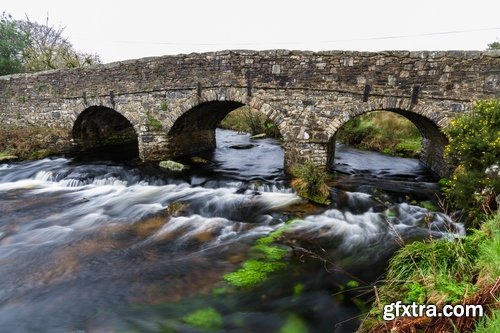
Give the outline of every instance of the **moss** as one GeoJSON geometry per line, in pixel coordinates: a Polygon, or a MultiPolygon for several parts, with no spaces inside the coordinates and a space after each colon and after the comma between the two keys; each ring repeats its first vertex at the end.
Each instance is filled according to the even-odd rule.
{"type": "Polygon", "coordinates": [[[347,286],[351,288],[355,288],[359,287],[359,282],[355,280],[350,280],[349,282],[348,280],[347,286]]]}
{"type": "Polygon", "coordinates": [[[283,327],[281,328],[280,333],[307,333],[308,331],[307,327],[303,320],[298,316],[294,314],[289,314],[291,315],[288,315],[287,319],[283,327]]]}
{"type": "Polygon", "coordinates": [[[252,259],[244,262],[243,267],[236,271],[225,275],[224,278],[225,280],[234,286],[243,288],[247,288],[254,287],[260,284],[268,278],[268,274],[284,268],[286,265],[282,263],[278,262],[271,262],[252,259]]]}
{"type": "Polygon", "coordinates": [[[149,113],[146,114],[147,118],[148,126],[154,130],[156,131],[160,131],[164,128],[163,127],[160,121],[154,117],[149,113]]]}
{"type": "Polygon", "coordinates": [[[294,221],[290,221],[289,223],[276,230],[268,235],[257,240],[252,248],[252,251],[256,258],[245,261],[241,268],[224,276],[224,280],[236,287],[243,288],[252,288],[257,286],[266,280],[271,273],[281,270],[287,266],[287,264],[281,261],[288,251],[278,245],[272,245],[290,226],[294,221]]]}
{"type": "Polygon", "coordinates": [[[283,258],[288,252],[288,251],[284,249],[277,246],[271,246],[263,244],[259,244],[251,248],[262,253],[263,253],[268,260],[279,260],[283,258]]]}
{"type": "Polygon", "coordinates": [[[293,295],[296,297],[301,296],[304,290],[304,285],[302,283],[298,283],[294,285],[293,290],[293,295]]]}
{"type": "Polygon", "coordinates": [[[164,100],[160,102],[160,110],[165,111],[166,111],[168,110],[168,106],[167,101],[164,100]]]}
{"type": "Polygon", "coordinates": [[[420,206],[430,211],[436,211],[438,210],[435,204],[430,201],[423,201],[419,203],[419,207],[420,206]]]}
{"type": "Polygon", "coordinates": [[[19,95],[21,96],[17,96],[19,97],[17,98],[20,103],[25,103],[27,101],[27,97],[23,95],[19,95]]]}
{"type": "Polygon", "coordinates": [[[182,320],[188,324],[204,330],[213,331],[219,329],[222,325],[223,321],[221,315],[213,308],[210,307],[198,310],[186,316],[182,320]]]}

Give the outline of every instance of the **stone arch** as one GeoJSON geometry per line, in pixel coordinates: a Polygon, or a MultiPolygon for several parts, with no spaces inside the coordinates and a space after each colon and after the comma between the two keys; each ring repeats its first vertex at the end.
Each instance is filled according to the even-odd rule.
{"type": "Polygon", "coordinates": [[[270,105],[261,101],[258,97],[248,97],[245,91],[233,88],[220,88],[222,89],[204,90],[200,96],[191,97],[183,103],[179,108],[172,110],[172,115],[167,121],[167,134],[168,150],[167,155],[173,157],[200,152],[201,151],[211,149],[215,147],[215,130],[217,125],[232,111],[244,105],[248,105],[263,114],[269,119],[276,124],[282,137],[286,140],[288,133],[282,118],[278,112],[272,109],[270,105]]]}
{"type": "Polygon", "coordinates": [[[328,126],[327,131],[329,135],[329,140],[327,150],[327,167],[332,167],[334,160],[335,152],[336,134],[339,129],[352,119],[366,113],[377,111],[384,111],[396,113],[404,117],[414,124],[419,131],[423,140],[420,160],[440,176],[445,176],[449,174],[450,170],[444,159],[444,149],[448,142],[446,135],[442,132],[442,128],[446,127],[450,120],[443,112],[435,112],[433,108],[429,106],[411,105],[408,100],[393,98],[383,98],[370,103],[367,103],[361,107],[357,106],[344,112],[343,116],[339,117],[338,121],[328,126]]]}
{"type": "Polygon", "coordinates": [[[87,108],[79,114],[73,125],[72,132],[72,137],[76,145],[79,149],[84,150],[114,146],[126,146],[134,151],[130,152],[133,156],[138,156],[138,137],[133,124],[123,115],[112,108],[100,105],[94,105],[87,108]]]}

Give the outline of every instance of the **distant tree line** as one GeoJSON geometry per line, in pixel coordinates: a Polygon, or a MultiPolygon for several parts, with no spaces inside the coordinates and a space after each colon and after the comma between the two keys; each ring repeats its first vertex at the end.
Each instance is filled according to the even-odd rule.
{"type": "Polygon", "coordinates": [[[65,28],[51,26],[47,17],[45,24],[42,24],[32,21],[27,17],[23,20],[14,20],[11,15],[3,13],[0,18],[0,75],[28,72],[35,72],[54,69],[82,67],[100,63],[99,55],[86,53],[75,50],[73,46],[63,34],[65,28]]]}

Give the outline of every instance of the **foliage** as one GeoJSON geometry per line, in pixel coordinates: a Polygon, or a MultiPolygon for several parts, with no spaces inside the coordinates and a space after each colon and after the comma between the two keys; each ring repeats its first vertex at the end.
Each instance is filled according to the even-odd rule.
{"type": "Polygon", "coordinates": [[[262,113],[248,106],[243,106],[229,113],[221,122],[219,126],[222,128],[236,130],[236,131],[249,133],[253,135],[258,134],[265,133],[268,137],[279,138],[281,137],[278,127],[262,113]]]}
{"type": "Polygon", "coordinates": [[[28,17],[24,20],[13,20],[11,16],[3,13],[0,19],[0,75],[12,74],[22,72],[34,72],[53,69],[82,67],[100,63],[100,59],[97,55],[84,53],[75,50],[73,46],[63,34],[64,28],[51,26],[47,17],[45,24],[41,24],[31,21],[28,17]]]}
{"type": "MultiPolygon", "coordinates": [[[[479,243],[484,237],[483,233],[479,232],[463,239],[456,239],[452,240],[442,239],[430,242],[415,242],[404,247],[391,259],[387,276],[389,283],[384,286],[386,295],[396,294],[409,302],[414,301],[426,302],[449,301],[459,299],[466,295],[467,289],[462,288],[462,281],[472,281],[476,271],[474,266],[479,254],[479,243]]],[[[469,285],[469,292],[473,290],[472,285],[469,285]]]]}
{"type": "Polygon", "coordinates": [[[500,43],[499,41],[495,41],[495,42],[488,44],[488,46],[487,50],[500,50],[500,43]]]}
{"type": "Polygon", "coordinates": [[[493,283],[500,275],[500,215],[498,214],[488,220],[483,224],[482,228],[490,237],[479,245],[479,258],[477,264],[481,273],[482,278],[481,279],[482,283],[493,283]]]}
{"type": "Polygon", "coordinates": [[[190,314],[183,318],[183,321],[190,325],[197,327],[206,331],[210,331],[219,329],[222,325],[222,318],[220,314],[213,308],[209,307],[207,308],[198,310],[190,314]]]}
{"type": "Polygon", "coordinates": [[[99,57],[94,54],[88,54],[76,51],[71,43],[63,36],[64,28],[51,26],[47,17],[45,24],[41,24],[32,21],[28,18],[16,22],[19,29],[29,36],[29,42],[23,50],[23,65],[26,72],[34,72],[60,68],[69,68],[82,67],[95,64],[100,63],[99,57]]]}
{"type": "Polygon", "coordinates": [[[0,75],[3,75],[17,73],[22,71],[22,51],[26,46],[28,42],[28,35],[17,26],[10,15],[3,13],[0,19],[0,75]]]}
{"type": "Polygon", "coordinates": [[[291,183],[292,186],[297,192],[301,196],[317,203],[324,204],[329,204],[329,189],[325,181],[327,177],[326,172],[319,167],[313,164],[312,160],[307,160],[305,163],[291,167],[291,173],[294,178],[291,183]]]}
{"type": "Polygon", "coordinates": [[[496,210],[495,196],[500,193],[500,172],[498,164],[500,160],[500,100],[485,100],[476,103],[473,112],[454,119],[446,130],[450,141],[444,152],[452,164],[457,165],[452,177],[446,185],[444,190],[447,198],[453,206],[463,209],[469,220],[469,225],[477,225],[480,221],[482,215],[490,213],[496,210]]]}
{"type": "Polygon", "coordinates": [[[349,121],[338,131],[336,136],[339,141],[356,147],[362,149],[382,152],[388,154],[409,157],[417,157],[420,152],[422,141],[421,135],[417,128],[410,121],[403,117],[392,112],[380,111],[376,111],[356,117],[349,121]]]}
{"type": "Polygon", "coordinates": [[[363,325],[365,329],[381,320],[380,316],[383,306],[398,300],[403,300],[407,303],[415,302],[419,304],[454,304],[463,303],[467,299],[473,299],[473,294],[481,292],[485,287],[493,285],[500,275],[500,269],[497,265],[500,261],[500,215],[496,214],[483,223],[480,230],[475,230],[469,235],[464,238],[414,242],[400,249],[390,261],[385,284],[378,290],[379,302],[373,307],[363,325]]]}

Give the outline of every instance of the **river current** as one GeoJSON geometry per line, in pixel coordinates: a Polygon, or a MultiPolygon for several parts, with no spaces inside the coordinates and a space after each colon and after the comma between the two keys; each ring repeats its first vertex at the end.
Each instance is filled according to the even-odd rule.
{"type": "Polygon", "coordinates": [[[300,326],[304,332],[353,332],[359,324],[366,304],[370,302],[372,285],[382,274],[391,255],[405,242],[432,237],[453,237],[464,233],[463,225],[452,222],[446,215],[429,211],[416,205],[417,201],[434,200],[437,190],[436,179],[416,160],[389,157],[341,146],[337,147],[335,170],[340,174],[331,191],[333,202],[329,207],[319,207],[307,203],[293,192],[283,171],[283,153],[277,141],[270,139],[252,140],[248,135],[217,129],[217,149],[193,161],[185,160],[191,168],[180,173],[172,173],[153,165],[111,161],[84,161],[62,157],[0,165],[0,332],[205,332],[203,328],[193,326],[185,317],[201,309],[211,309],[220,315],[215,332],[280,332],[286,324],[300,326]],[[234,289],[225,293],[217,292],[226,289],[224,275],[239,268],[250,255],[250,248],[258,238],[268,235],[292,218],[297,221],[285,232],[286,240],[302,250],[300,258],[291,254],[284,259],[290,262],[287,269],[274,274],[258,288],[250,291],[234,289]],[[345,287],[355,279],[356,287],[345,287]]]}

